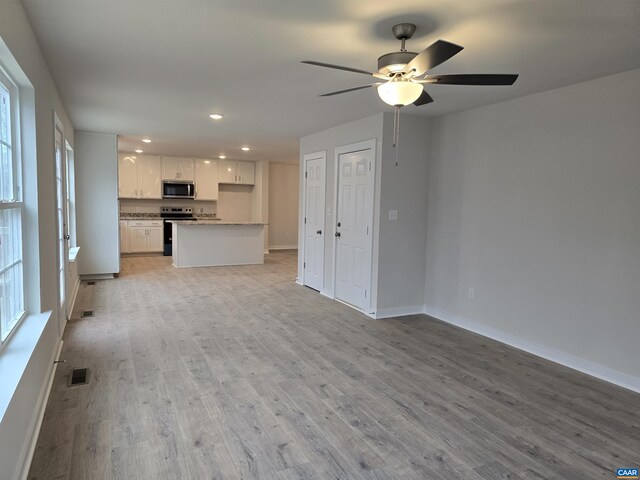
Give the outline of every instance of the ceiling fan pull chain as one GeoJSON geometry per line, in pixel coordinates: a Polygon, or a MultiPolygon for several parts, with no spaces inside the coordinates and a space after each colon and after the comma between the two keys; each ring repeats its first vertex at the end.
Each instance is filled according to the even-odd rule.
{"type": "Polygon", "coordinates": [[[395,150],[395,165],[398,166],[399,135],[400,107],[395,105],[394,110],[394,125],[393,142],[393,146],[395,150]]]}

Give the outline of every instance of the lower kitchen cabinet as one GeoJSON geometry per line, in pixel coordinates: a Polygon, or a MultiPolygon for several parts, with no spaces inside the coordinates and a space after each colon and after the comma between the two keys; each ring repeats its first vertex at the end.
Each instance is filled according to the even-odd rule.
{"type": "Polygon", "coordinates": [[[128,222],[126,221],[119,221],[120,237],[120,249],[121,253],[130,253],[130,240],[128,222]]]}
{"type": "Polygon", "coordinates": [[[163,252],[163,221],[135,221],[131,220],[121,222],[121,251],[123,253],[163,252]],[[126,229],[122,226],[126,222],[126,229]]]}

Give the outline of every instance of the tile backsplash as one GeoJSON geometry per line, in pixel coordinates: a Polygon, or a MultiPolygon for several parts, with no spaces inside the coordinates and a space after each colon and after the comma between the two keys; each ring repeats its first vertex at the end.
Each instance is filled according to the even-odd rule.
{"type": "Polygon", "coordinates": [[[159,216],[161,207],[187,207],[192,208],[194,215],[211,216],[217,214],[217,207],[216,202],[191,200],[182,200],[178,199],[172,200],[150,200],[120,199],[119,206],[120,216],[126,215],[133,216],[140,216],[143,214],[148,214],[145,216],[159,216]]]}

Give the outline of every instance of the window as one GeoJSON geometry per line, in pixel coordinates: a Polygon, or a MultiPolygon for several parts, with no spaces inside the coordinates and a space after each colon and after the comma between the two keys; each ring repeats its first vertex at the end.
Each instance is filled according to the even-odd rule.
{"type": "Polygon", "coordinates": [[[21,171],[18,136],[18,90],[15,84],[0,67],[0,343],[5,341],[13,329],[24,316],[24,294],[22,244],[22,227],[23,205],[20,187],[21,171]]]}

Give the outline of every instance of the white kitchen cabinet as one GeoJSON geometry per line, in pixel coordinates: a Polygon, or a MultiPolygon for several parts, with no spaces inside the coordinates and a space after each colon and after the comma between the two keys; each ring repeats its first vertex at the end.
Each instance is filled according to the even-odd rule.
{"type": "Polygon", "coordinates": [[[161,222],[160,226],[153,226],[148,228],[147,243],[147,251],[152,252],[162,252],[164,247],[163,234],[163,228],[161,222]]]}
{"type": "Polygon", "coordinates": [[[129,253],[160,252],[163,250],[163,221],[137,220],[128,220],[129,249],[129,253]]]}
{"type": "Polygon", "coordinates": [[[222,160],[219,167],[219,177],[218,182],[225,184],[234,184],[255,185],[255,162],[235,160],[222,160]]]}
{"type": "Polygon", "coordinates": [[[120,239],[120,249],[121,253],[130,253],[130,242],[128,222],[126,221],[119,221],[120,239]]]}
{"type": "Polygon", "coordinates": [[[237,171],[238,179],[237,183],[241,184],[250,185],[255,185],[255,163],[248,161],[243,161],[237,160],[237,171]]]}
{"type": "Polygon", "coordinates": [[[118,157],[118,170],[119,198],[136,198],[157,199],[161,199],[161,167],[160,158],[156,156],[140,155],[130,155],[120,154],[118,157]]]}
{"type": "Polygon", "coordinates": [[[218,166],[217,161],[205,159],[195,159],[195,186],[196,190],[195,199],[200,200],[217,201],[218,197],[218,166]]]}
{"type": "Polygon", "coordinates": [[[162,156],[162,180],[183,180],[194,181],[195,177],[194,161],[192,158],[180,157],[174,157],[162,156]]]}

